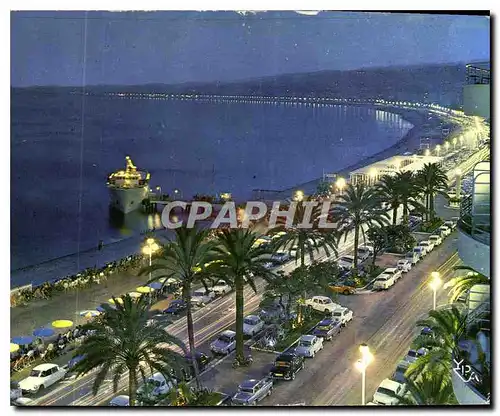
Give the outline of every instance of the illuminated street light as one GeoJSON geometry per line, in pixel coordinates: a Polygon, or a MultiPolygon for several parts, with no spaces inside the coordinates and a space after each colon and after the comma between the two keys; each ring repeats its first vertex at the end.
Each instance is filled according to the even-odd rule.
{"type": "Polygon", "coordinates": [[[426,149],[424,153],[425,156],[430,156],[430,149],[426,149]]]}
{"type": "Polygon", "coordinates": [[[370,351],[368,345],[362,343],[359,348],[362,358],[355,363],[356,369],[361,372],[362,376],[362,405],[365,405],[365,400],[366,378],[366,369],[374,359],[373,355],[370,351]]]}
{"type": "Polygon", "coordinates": [[[436,155],[439,156],[441,149],[441,145],[437,144],[439,145],[437,145],[435,151],[436,149],[436,155]]]}
{"type": "MultiPolygon", "coordinates": [[[[152,262],[152,254],[159,250],[159,246],[153,238],[148,238],[145,243],[144,247],[142,249],[142,253],[149,256],[149,265],[151,268],[152,262]]],[[[151,274],[151,269],[149,272],[149,279],[151,280],[152,275],[151,274]]]]}
{"type": "Polygon", "coordinates": [[[445,146],[446,152],[448,152],[450,147],[450,143],[449,142],[445,142],[445,146]]]}
{"type": "Polygon", "coordinates": [[[453,142],[454,150],[456,150],[457,138],[458,137],[454,137],[452,141],[453,142]]]}
{"type": "Polygon", "coordinates": [[[442,282],[440,278],[440,273],[438,272],[433,272],[432,271],[431,276],[433,280],[429,283],[429,285],[433,291],[433,310],[437,309],[436,308],[436,295],[437,291],[441,286],[442,282]]]}
{"type": "Polygon", "coordinates": [[[369,172],[370,180],[371,178],[370,184],[374,185],[377,175],[377,170],[374,168],[372,168],[369,172]]]}
{"type": "Polygon", "coordinates": [[[336,186],[342,196],[343,187],[344,188],[346,184],[346,183],[345,179],[341,177],[339,178],[338,178],[336,182],[336,186]]]}
{"type": "Polygon", "coordinates": [[[304,192],[302,190],[298,190],[295,192],[294,199],[296,201],[302,201],[304,198],[304,192]]]}

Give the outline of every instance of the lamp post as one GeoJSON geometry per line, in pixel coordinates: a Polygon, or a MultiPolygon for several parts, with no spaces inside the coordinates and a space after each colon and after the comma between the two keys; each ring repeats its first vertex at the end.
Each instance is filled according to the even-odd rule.
{"type": "Polygon", "coordinates": [[[304,198],[304,192],[301,190],[297,190],[294,195],[294,200],[299,202],[303,200],[304,198]]]}
{"type": "Polygon", "coordinates": [[[338,178],[336,182],[336,186],[340,193],[341,196],[342,194],[344,186],[345,188],[346,183],[345,179],[341,177],[339,178],[338,178]]]}
{"type": "Polygon", "coordinates": [[[439,156],[440,154],[441,149],[441,145],[438,144],[436,147],[436,155],[439,156]]]}
{"type": "Polygon", "coordinates": [[[373,185],[375,184],[375,182],[377,174],[377,170],[374,168],[372,168],[369,173],[370,179],[370,184],[373,185]]]}
{"type": "Polygon", "coordinates": [[[426,149],[424,153],[425,156],[430,156],[430,149],[426,149]]]}
{"type": "Polygon", "coordinates": [[[355,367],[361,372],[362,378],[362,405],[365,406],[365,400],[366,378],[366,370],[369,365],[373,360],[373,354],[369,350],[369,346],[364,343],[360,345],[359,350],[361,354],[361,359],[355,363],[355,367]]]}
{"type": "Polygon", "coordinates": [[[431,274],[432,280],[429,285],[433,291],[433,310],[437,309],[436,308],[436,297],[437,291],[441,285],[442,283],[439,272],[432,272],[431,274]]]}
{"type": "Polygon", "coordinates": [[[457,168],[455,171],[456,179],[456,195],[455,193],[456,198],[460,198],[461,192],[461,177],[462,173],[461,169],[457,168]]]}
{"type": "MultiPolygon", "coordinates": [[[[151,268],[152,264],[152,254],[156,252],[160,248],[153,238],[148,238],[146,241],[145,245],[142,249],[143,254],[148,255],[149,257],[149,265],[151,268]]],[[[151,280],[152,274],[151,269],[149,272],[149,280],[151,280]]]]}

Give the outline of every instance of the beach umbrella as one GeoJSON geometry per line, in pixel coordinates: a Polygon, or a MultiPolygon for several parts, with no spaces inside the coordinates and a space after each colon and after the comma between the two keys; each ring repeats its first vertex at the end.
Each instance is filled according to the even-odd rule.
{"type": "Polygon", "coordinates": [[[13,353],[19,350],[19,345],[14,343],[10,343],[10,352],[13,353]]]}
{"type": "Polygon", "coordinates": [[[54,330],[50,328],[41,327],[39,328],[34,330],[33,332],[33,336],[36,337],[42,338],[46,337],[50,337],[54,335],[55,333],[55,331],[54,330]]]}
{"type": "Polygon", "coordinates": [[[150,287],[146,286],[142,286],[137,288],[136,287],[136,291],[140,293],[150,293],[154,291],[154,289],[150,287]]]}
{"type": "Polygon", "coordinates": [[[116,309],[114,305],[110,304],[107,304],[105,303],[101,305],[97,307],[96,306],[96,310],[101,313],[105,313],[106,312],[103,307],[103,305],[107,305],[108,306],[112,309],[116,309]]]}
{"type": "Polygon", "coordinates": [[[17,344],[20,346],[22,345],[26,345],[31,344],[34,340],[34,338],[30,336],[20,336],[12,338],[12,343],[17,344]]]}
{"type": "MultiPolygon", "coordinates": [[[[108,299],[108,303],[112,305],[115,304],[115,300],[113,298],[109,298],[111,299],[108,299]]],[[[123,304],[123,299],[121,298],[115,298],[117,303],[122,304],[123,304]]]]}
{"type": "Polygon", "coordinates": [[[95,310],[86,310],[80,312],[79,315],[88,319],[98,316],[100,313],[99,311],[95,310]]]}
{"type": "Polygon", "coordinates": [[[147,287],[149,287],[155,290],[161,290],[162,286],[162,283],[157,282],[153,282],[147,285],[147,287]]]}
{"type": "Polygon", "coordinates": [[[128,294],[130,297],[134,299],[139,298],[143,295],[142,294],[137,292],[129,292],[128,294]]]}
{"type": "Polygon", "coordinates": [[[73,326],[73,322],[69,320],[57,320],[52,322],[52,325],[54,328],[61,329],[69,328],[73,326]]]}

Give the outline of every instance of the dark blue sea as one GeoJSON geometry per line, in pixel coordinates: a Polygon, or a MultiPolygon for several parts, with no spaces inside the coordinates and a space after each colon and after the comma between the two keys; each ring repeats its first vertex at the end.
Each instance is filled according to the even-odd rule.
{"type": "Polygon", "coordinates": [[[137,166],[151,173],[151,187],[161,186],[163,193],[178,188],[186,198],[199,193],[231,192],[237,198],[249,197],[253,189],[281,190],[320,177],[323,172],[335,172],[394,144],[413,126],[396,115],[368,108],[330,107],[279,104],[209,103],[186,101],[135,100],[60,94],[45,94],[28,90],[13,90],[11,104],[11,251],[11,270],[16,269],[95,247],[100,239],[106,243],[117,241],[145,229],[161,225],[159,217],[135,212],[123,220],[118,220],[109,214],[106,178],[110,172],[124,167],[124,157],[129,154],[137,166]]]}

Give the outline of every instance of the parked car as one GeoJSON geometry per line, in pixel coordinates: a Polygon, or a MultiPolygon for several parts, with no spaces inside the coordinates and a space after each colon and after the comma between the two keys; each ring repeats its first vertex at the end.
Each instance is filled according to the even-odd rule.
{"type": "Polygon", "coordinates": [[[230,292],[231,292],[232,288],[226,281],[221,279],[216,284],[210,288],[210,291],[216,293],[214,294],[219,296],[224,295],[230,292]]]}
{"type": "Polygon", "coordinates": [[[386,290],[388,289],[395,284],[395,275],[392,273],[388,273],[386,273],[385,269],[375,280],[373,286],[373,290],[386,290]]]}
{"type": "Polygon", "coordinates": [[[447,220],[449,221],[445,221],[444,224],[446,226],[452,231],[456,228],[457,223],[456,222],[452,220],[447,220]]]}
{"type": "Polygon", "coordinates": [[[151,376],[146,379],[144,384],[140,386],[137,390],[137,395],[142,398],[153,399],[158,396],[166,394],[175,387],[174,383],[171,381],[166,379],[164,375],[158,372],[156,372],[151,376]]]}
{"type": "Polygon", "coordinates": [[[305,305],[310,307],[315,310],[326,313],[332,313],[336,309],[342,305],[334,303],[329,297],[323,296],[315,296],[305,301],[305,305]]]}
{"type": "Polygon", "coordinates": [[[417,350],[411,349],[409,350],[404,360],[405,361],[411,364],[411,363],[415,362],[419,358],[426,355],[429,351],[429,350],[425,348],[421,348],[417,350]]]}
{"type": "Polygon", "coordinates": [[[348,295],[353,294],[356,292],[356,288],[352,286],[342,283],[337,284],[335,283],[330,283],[329,285],[329,289],[333,291],[335,293],[340,293],[344,295],[348,295]]]}
{"type": "Polygon", "coordinates": [[[171,301],[167,308],[163,310],[164,315],[165,314],[169,314],[176,315],[180,314],[186,310],[187,309],[187,305],[185,301],[180,299],[176,299],[171,301]]]}
{"type": "Polygon", "coordinates": [[[60,367],[55,364],[48,363],[46,364],[40,364],[32,369],[29,376],[21,381],[19,385],[23,393],[37,393],[41,389],[46,388],[63,379],[67,372],[67,367],[60,367]]]}
{"type": "Polygon", "coordinates": [[[373,255],[373,247],[371,246],[364,245],[359,247],[358,248],[357,253],[358,251],[358,257],[361,261],[365,261],[366,260],[371,256],[373,255]]]}
{"type": "Polygon", "coordinates": [[[220,400],[214,405],[217,406],[231,406],[232,402],[232,398],[230,395],[220,392],[215,392],[213,393],[218,393],[220,397],[220,400]]]}
{"type": "Polygon", "coordinates": [[[270,376],[274,379],[294,380],[297,372],[305,367],[305,361],[304,357],[299,356],[293,353],[286,352],[281,354],[277,357],[273,366],[270,371],[270,376]]]}
{"type": "Polygon", "coordinates": [[[232,401],[233,404],[248,406],[249,405],[255,405],[259,401],[268,396],[272,395],[273,385],[273,379],[265,377],[267,378],[260,380],[253,379],[245,381],[238,386],[238,392],[233,396],[232,401]]]}
{"type": "Polygon", "coordinates": [[[294,350],[295,354],[305,357],[314,358],[316,353],[323,349],[323,338],[318,337],[314,335],[302,335],[299,340],[298,346],[294,350]]]}
{"type": "Polygon", "coordinates": [[[442,243],[442,239],[440,235],[434,234],[429,237],[429,241],[435,246],[437,246],[441,244],[442,243]]]}
{"type": "Polygon", "coordinates": [[[427,240],[423,241],[421,241],[418,245],[421,247],[425,248],[427,253],[429,253],[433,250],[434,246],[434,245],[431,241],[427,240]]]}
{"type": "MultiPolygon", "coordinates": [[[[338,263],[339,268],[347,270],[353,268],[354,261],[354,257],[350,255],[346,255],[339,258],[338,263]]],[[[363,262],[358,258],[357,263],[358,266],[363,262]]]]}
{"type": "Polygon", "coordinates": [[[396,282],[402,277],[402,271],[397,268],[398,267],[392,267],[394,268],[389,268],[385,269],[383,273],[393,275],[394,279],[395,283],[396,282]]]}
{"type": "Polygon", "coordinates": [[[420,256],[419,252],[411,251],[407,253],[406,252],[405,259],[407,260],[413,265],[417,264],[420,259],[420,256]]]}
{"type": "Polygon", "coordinates": [[[392,376],[391,378],[392,380],[402,384],[405,384],[407,379],[406,378],[405,374],[410,365],[411,364],[407,361],[403,360],[398,363],[398,364],[395,371],[392,376]]]}
{"type": "Polygon", "coordinates": [[[277,252],[272,255],[271,258],[272,261],[282,264],[287,262],[290,261],[291,257],[290,257],[289,253],[281,251],[282,252],[277,252]]]}
{"type": "Polygon", "coordinates": [[[215,341],[210,344],[210,350],[215,354],[221,354],[226,355],[230,353],[236,349],[236,333],[230,330],[226,330],[221,333],[215,341]]]}
{"type": "Polygon", "coordinates": [[[441,235],[447,236],[451,234],[452,230],[447,226],[445,225],[443,225],[438,228],[438,229],[441,233],[441,235]]]}
{"type": "Polygon", "coordinates": [[[245,316],[243,323],[243,332],[244,334],[249,336],[253,336],[262,330],[264,326],[264,322],[259,316],[255,315],[250,315],[246,317],[245,316]]]}
{"type": "Polygon", "coordinates": [[[345,307],[339,307],[333,312],[332,317],[333,320],[340,323],[341,325],[342,326],[346,326],[348,322],[350,322],[353,318],[353,311],[345,307]]]}
{"type": "MultiPolygon", "coordinates": [[[[194,362],[193,358],[189,352],[185,357],[186,363],[187,364],[186,368],[182,368],[182,372],[185,380],[189,380],[193,378],[195,374],[194,371],[194,362]]],[[[196,350],[195,355],[196,360],[198,367],[200,373],[205,370],[210,362],[210,358],[205,354],[196,350]]]]}
{"type": "Polygon", "coordinates": [[[397,267],[401,272],[406,273],[410,271],[412,267],[412,265],[411,261],[405,258],[406,259],[402,259],[397,262],[397,267]]]}
{"type": "Polygon", "coordinates": [[[395,396],[403,396],[406,390],[406,386],[405,385],[389,379],[384,379],[377,389],[373,397],[373,402],[384,405],[395,405],[399,404],[399,399],[395,396]]]}
{"type": "Polygon", "coordinates": [[[109,406],[114,407],[125,407],[130,406],[129,401],[129,396],[127,395],[120,395],[115,397],[110,401],[109,406]]]}
{"type": "Polygon", "coordinates": [[[22,397],[22,390],[20,387],[18,382],[10,380],[10,400],[11,402],[15,401],[21,397],[22,397]]]}
{"type": "Polygon", "coordinates": [[[320,337],[328,341],[332,339],[336,335],[340,332],[342,327],[340,322],[332,319],[324,319],[319,323],[313,331],[313,335],[320,337]]]}
{"type": "Polygon", "coordinates": [[[426,248],[421,246],[418,246],[413,248],[413,252],[417,253],[419,255],[419,259],[423,259],[427,254],[427,250],[426,248]]]}
{"type": "Polygon", "coordinates": [[[200,288],[200,289],[195,290],[192,295],[191,300],[192,303],[198,306],[202,306],[212,301],[215,297],[215,293],[212,291],[208,291],[204,288],[200,288]]]}

